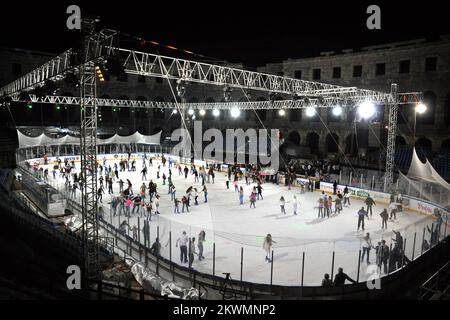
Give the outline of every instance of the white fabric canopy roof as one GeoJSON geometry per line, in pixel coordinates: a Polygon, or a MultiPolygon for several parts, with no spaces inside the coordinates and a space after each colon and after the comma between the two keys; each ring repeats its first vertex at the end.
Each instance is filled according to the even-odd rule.
{"type": "Polygon", "coordinates": [[[425,163],[421,162],[417,155],[415,147],[414,147],[411,164],[408,172],[407,177],[411,179],[420,180],[431,183],[435,183],[445,188],[450,189],[450,184],[445,181],[436,171],[431,164],[427,159],[425,163]]]}
{"type": "MultiPolygon", "coordinates": [[[[25,135],[18,130],[17,131],[18,138],[19,144],[19,148],[25,148],[42,146],[46,146],[80,144],[80,138],[74,137],[67,135],[63,137],[59,138],[55,138],[49,137],[44,134],[36,137],[32,137],[25,135]]],[[[110,138],[104,139],[97,138],[97,145],[116,144],[139,144],[156,145],[160,145],[161,132],[154,135],[149,136],[140,134],[139,132],[135,132],[135,133],[129,136],[120,136],[116,134],[110,138]]]]}

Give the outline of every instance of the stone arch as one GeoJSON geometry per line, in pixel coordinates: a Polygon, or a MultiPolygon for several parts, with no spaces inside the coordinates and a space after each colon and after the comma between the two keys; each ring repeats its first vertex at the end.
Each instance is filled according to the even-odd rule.
{"type": "Polygon", "coordinates": [[[319,149],[319,143],[320,137],[318,133],[314,132],[309,132],[306,137],[306,145],[310,148],[310,152],[312,153],[316,153],[319,149]]]}
{"type": "Polygon", "coordinates": [[[432,147],[432,141],[429,139],[425,137],[421,137],[416,140],[415,145],[416,147],[423,148],[431,149],[432,147]]]}
{"type": "Polygon", "coordinates": [[[395,142],[396,146],[405,146],[407,144],[406,139],[402,136],[396,136],[396,138],[395,142]]]}
{"type": "Polygon", "coordinates": [[[296,131],[291,131],[287,136],[287,141],[288,141],[293,144],[297,146],[300,146],[301,139],[300,134],[296,131]]]}
{"type": "Polygon", "coordinates": [[[335,133],[328,133],[326,137],[326,151],[332,153],[338,153],[339,151],[339,136],[335,133]]]}
{"type": "Polygon", "coordinates": [[[441,146],[442,151],[450,152],[450,138],[448,139],[446,139],[442,141],[441,146]]]}
{"type": "Polygon", "coordinates": [[[350,134],[346,137],[345,142],[345,153],[353,156],[358,154],[358,146],[357,139],[356,135],[352,134],[350,134]]]}
{"type": "Polygon", "coordinates": [[[449,126],[450,126],[450,93],[449,91],[446,95],[444,103],[444,120],[446,125],[449,126]]]}

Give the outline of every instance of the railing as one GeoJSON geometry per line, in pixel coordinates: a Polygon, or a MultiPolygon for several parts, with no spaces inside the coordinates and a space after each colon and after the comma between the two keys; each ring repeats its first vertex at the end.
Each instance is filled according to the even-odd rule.
{"type": "Polygon", "coordinates": [[[420,289],[420,300],[450,299],[450,260],[434,274],[424,283],[422,285],[420,289]]]}
{"type": "MultiPolygon", "coordinates": [[[[123,235],[118,228],[122,218],[130,224],[130,217],[125,217],[119,209],[119,214],[115,216],[111,211],[104,214],[104,220],[100,222],[101,229],[106,232],[106,238],[114,239],[114,250],[124,256],[132,256],[135,260],[145,262],[153,271],[169,280],[177,278],[187,286],[199,286],[210,289],[207,294],[219,296],[223,279],[220,275],[223,271],[231,272],[234,278],[239,280],[232,281],[236,295],[244,298],[252,295],[253,287],[263,287],[266,292],[278,287],[298,285],[303,295],[303,288],[309,288],[320,284],[320,279],[308,279],[308,269],[313,268],[319,270],[321,274],[329,272],[332,277],[338,266],[344,265],[345,269],[349,275],[363,285],[368,278],[361,266],[361,241],[322,241],[327,245],[318,251],[316,246],[322,244],[298,244],[299,259],[292,263],[298,266],[298,278],[286,284],[277,280],[277,274],[273,272],[273,265],[277,266],[277,254],[270,264],[270,271],[265,279],[254,279],[243,269],[248,270],[248,257],[259,257],[261,250],[253,245],[243,245],[236,242],[233,249],[220,247],[220,243],[213,242],[209,248],[205,248],[205,253],[211,260],[207,267],[195,270],[191,267],[185,267],[175,263],[172,254],[175,250],[172,235],[181,234],[181,230],[189,230],[189,235],[195,236],[200,230],[188,225],[178,224],[163,217],[159,217],[151,224],[148,235],[144,234],[142,227],[145,221],[141,215],[132,219],[137,225],[138,233],[134,238],[130,236],[130,229],[123,235]],[[156,256],[149,251],[150,234],[157,235],[163,245],[161,256],[156,256]],[[225,269],[219,261],[226,258],[234,261],[225,269]],[[317,261],[330,261],[326,265],[317,261]],[[227,249],[221,255],[217,252],[227,249]],[[351,251],[351,257],[347,254],[351,251]]],[[[447,236],[447,223],[438,240],[435,244],[425,228],[433,222],[432,217],[426,217],[421,220],[400,230],[404,238],[403,254],[398,261],[389,260],[387,268],[388,272],[383,276],[390,276],[408,266],[407,261],[413,262],[430,249],[423,246],[425,240],[429,239],[432,246],[440,242],[447,236]]],[[[70,199],[66,192],[68,206],[74,213],[81,212],[80,204],[70,199]]],[[[393,243],[389,243],[390,233],[380,237],[385,239],[393,250],[393,243]]],[[[275,253],[283,255],[286,251],[281,248],[275,253]]],[[[216,237],[221,238],[229,236],[216,233],[216,237]]],[[[215,230],[205,230],[213,234],[215,230]]],[[[290,241],[293,239],[280,239],[284,241],[290,241]]]]}

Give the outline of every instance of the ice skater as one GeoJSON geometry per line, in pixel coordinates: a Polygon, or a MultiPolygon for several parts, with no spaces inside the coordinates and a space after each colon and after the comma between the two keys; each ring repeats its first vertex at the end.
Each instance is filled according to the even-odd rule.
{"type": "Polygon", "coordinates": [[[364,257],[366,254],[367,264],[370,264],[369,259],[370,250],[374,247],[371,240],[370,235],[369,233],[366,233],[366,235],[363,239],[363,243],[362,248],[363,249],[361,261],[362,262],[364,261],[364,257]]]}
{"type": "Polygon", "coordinates": [[[242,186],[241,185],[239,192],[239,197],[240,205],[243,205],[244,203],[244,191],[242,186]]]}
{"type": "Polygon", "coordinates": [[[388,208],[391,210],[390,215],[390,219],[392,220],[396,220],[396,214],[398,210],[398,203],[396,202],[392,202],[389,206],[388,208]]]}
{"type": "Polygon", "coordinates": [[[389,216],[387,209],[382,209],[384,210],[380,213],[380,217],[382,218],[382,229],[387,229],[387,223],[389,216]]]}
{"type": "Polygon", "coordinates": [[[365,200],[365,202],[363,202],[367,205],[367,209],[366,210],[368,214],[369,212],[370,210],[370,217],[372,217],[372,206],[377,204],[375,202],[370,196],[370,193],[365,200]]]}
{"type": "Polygon", "coordinates": [[[262,189],[261,183],[258,182],[257,187],[256,185],[257,193],[257,200],[261,199],[260,198],[260,196],[262,200],[263,198],[262,193],[263,187],[262,189]]]}
{"type": "Polygon", "coordinates": [[[254,187],[252,192],[249,198],[250,200],[250,207],[251,209],[253,205],[253,208],[256,208],[256,204],[255,206],[257,196],[256,189],[255,187],[254,187]]]}
{"type": "Polygon", "coordinates": [[[298,209],[298,201],[296,195],[294,195],[293,200],[293,214],[296,215],[297,215],[298,209]]]}
{"type": "Polygon", "coordinates": [[[203,255],[203,248],[204,250],[203,244],[206,240],[206,236],[205,231],[201,230],[198,236],[198,240],[197,244],[198,250],[199,248],[198,257],[199,261],[203,260],[205,258],[203,255]]]}
{"type": "Polygon", "coordinates": [[[189,239],[187,235],[186,236],[186,231],[183,231],[182,235],[177,239],[176,243],[176,247],[178,247],[179,244],[180,246],[180,259],[181,263],[186,263],[188,262],[187,257],[187,245],[189,241],[189,239]]]}
{"type": "Polygon", "coordinates": [[[263,248],[266,252],[265,261],[271,263],[272,261],[270,257],[272,246],[275,242],[276,243],[272,238],[271,234],[267,234],[267,235],[264,240],[263,244],[263,248]]]}
{"type": "Polygon", "coordinates": [[[206,187],[206,185],[204,185],[202,191],[204,194],[204,203],[207,203],[208,201],[208,191],[206,187]]]}
{"type": "Polygon", "coordinates": [[[362,207],[358,212],[358,226],[357,230],[358,232],[361,226],[363,231],[364,231],[364,220],[366,216],[368,219],[368,215],[367,213],[364,209],[364,207],[362,207]]]}
{"type": "Polygon", "coordinates": [[[239,192],[239,188],[238,181],[236,178],[233,182],[235,192],[239,192]]]}
{"type": "Polygon", "coordinates": [[[324,206],[324,201],[322,197],[321,196],[318,200],[318,218],[323,218],[324,216],[323,212],[324,206]]]}
{"type": "Polygon", "coordinates": [[[282,214],[286,214],[285,205],[286,202],[284,196],[281,196],[280,201],[280,206],[281,212],[282,214]]]}

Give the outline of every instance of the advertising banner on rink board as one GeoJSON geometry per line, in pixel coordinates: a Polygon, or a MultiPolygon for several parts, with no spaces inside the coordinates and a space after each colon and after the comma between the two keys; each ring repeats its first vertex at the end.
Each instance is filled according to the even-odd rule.
{"type": "MultiPolygon", "coordinates": [[[[375,202],[379,202],[389,204],[390,200],[390,194],[369,190],[359,189],[361,188],[348,187],[349,192],[351,196],[356,197],[363,199],[367,198],[369,195],[373,198],[375,202]]],[[[333,184],[326,182],[320,182],[320,190],[329,193],[333,194],[333,184]]],[[[344,193],[345,185],[338,185],[337,190],[342,194],[344,193]]]]}

